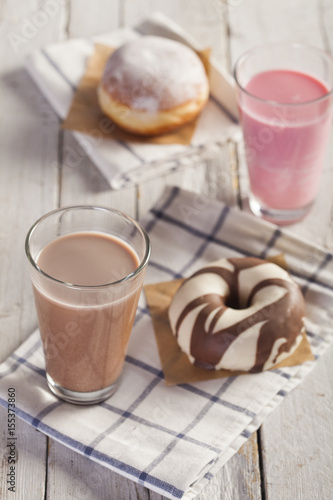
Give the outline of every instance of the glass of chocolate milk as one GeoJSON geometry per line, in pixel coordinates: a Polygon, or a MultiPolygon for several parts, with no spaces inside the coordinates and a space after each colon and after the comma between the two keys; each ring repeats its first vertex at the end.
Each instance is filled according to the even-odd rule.
{"type": "Polygon", "coordinates": [[[46,365],[46,377],[49,388],[58,397],[69,402],[83,405],[97,403],[111,396],[118,388],[123,367],[128,343],[136,312],[145,272],[150,254],[150,241],[144,229],[134,220],[121,212],[108,208],[92,206],[74,206],[55,210],[43,216],[32,226],[27,235],[25,248],[28,260],[46,365]]]}

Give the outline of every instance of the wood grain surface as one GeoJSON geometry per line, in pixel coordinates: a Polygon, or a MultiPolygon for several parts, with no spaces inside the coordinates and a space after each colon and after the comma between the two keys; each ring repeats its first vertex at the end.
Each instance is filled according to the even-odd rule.
{"type": "MultiPolygon", "coordinates": [[[[333,2],[326,0],[182,0],[0,0],[0,234],[1,256],[0,291],[0,361],[4,360],[36,327],[36,318],[24,254],[24,238],[29,227],[40,215],[59,206],[82,203],[92,203],[113,206],[137,218],[144,216],[160,196],[166,185],[176,185],[240,207],[247,211],[247,177],[243,152],[231,140],[209,157],[198,157],[193,163],[173,173],[118,191],[111,191],[102,176],[86,155],[74,169],[66,160],[66,151],[78,146],[70,132],[61,130],[59,119],[23,68],[24,60],[29,53],[50,43],[69,38],[88,37],[138,23],[156,10],[164,12],[207,48],[211,47],[214,56],[230,73],[238,56],[252,46],[269,41],[290,40],[311,43],[331,52],[333,48],[333,2]]],[[[320,500],[333,499],[333,366],[331,349],[320,361],[314,371],[266,420],[261,428],[221,470],[196,500],[320,500]]],[[[69,450],[17,419],[18,444],[17,493],[9,492],[6,484],[8,468],[4,438],[7,428],[7,412],[0,408],[0,498],[20,500],[163,500],[161,496],[69,450]]],[[[319,195],[312,213],[302,222],[288,228],[292,232],[333,251],[333,138],[328,151],[319,195]]]]}

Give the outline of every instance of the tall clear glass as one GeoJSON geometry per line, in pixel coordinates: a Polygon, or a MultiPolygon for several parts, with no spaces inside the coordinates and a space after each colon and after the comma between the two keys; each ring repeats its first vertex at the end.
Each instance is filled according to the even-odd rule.
{"type": "Polygon", "coordinates": [[[249,204],[254,213],[279,224],[293,223],[303,218],[310,210],[317,194],[332,121],[333,60],[330,55],[317,48],[297,43],[274,43],[252,49],[240,57],[235,66],[234,75],[236,83],[237,100],[240,113],[250,185],[249,204]]]}
{"type": "Polygon", "coordinates": [[[47,382],[51,391],[60,398],[76,404],[92,404],[106,399],[116,391],[119,385],[128,343],[136,312],[145,272],[150,254],[150,241],[144,229],[134,220],[121,212],[107,208],[92,206],[73,206],[53,211],[40,218],[28,232],[25,246],[33,288],[39,326],[45,357],[47,382]],[[122,258],[133,263],[131,271],[125,269],[122,258]],[[71,281],[72,266],[78,274],[75,282],[71,281]],[[77,245],[71,255],[69,250],[73,244],[77,245]],[[55,262],[58,266],[57,272],[52,270],[55,262]],[[94,254],[94,265],[88,260],[94,254]]]}

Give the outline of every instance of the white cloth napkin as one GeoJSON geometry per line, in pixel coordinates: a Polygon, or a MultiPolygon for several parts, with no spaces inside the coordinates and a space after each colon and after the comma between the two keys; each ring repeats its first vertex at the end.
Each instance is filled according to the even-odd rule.
{"type": "MultiPolygon", "coordinates": [[[[85,134],[76,131],[72,132],[82,147],[78,150],[66,150],[64,156],[64,163],[71,167],[79,167],[83,155],[88,155],[105,177],[112,188],[116,189],[160,175],[170,170],[178,168],[204,151],[213,149],[231,137],[239,138],[239,128],[237,124],[237,110],[233,87],[233,79],[216,61],[211,60],[211,92],[209,102],[200,117],[190,145],[186,146],[177,144],[161,145],[134,143],[101,138],[100,131],[96,130],[91,134],[85,134]]],[[[112,33],[90,39],[74,39],[50,45],[39,51],[32,53],[26,60],[26,69],[61,119],[66,118],[73,96],[85,70],[87,60],[92,53],[96,42],[116,47],[133,38],[146,35],[157,35],[175,39],[184,43],[197,50],[203,48],[176,24],[160,13],[156,14],[133,29],[120,29],[112,33]]]]}
{"type": "MultiPolygon", "coordinates": [[[[317,361],[309,361],[297,366],[197,383],[168,387],[164,382],[151,319],[142,295],[128,351],[121,385],[116,394],[103,403],[90,407],[79,407],[62,402],[50,393],[46,385],[43,356],[38,331],[32,334],[0,367],[0,404],[6,408],[9,386],[16,390],[16,415],[44,433],[97,462],[169,498],[191,500],[261,424],[264,419],[313,368],[317,361]]],[[[309,343],[317,360],[332,342],[333,294],[333,255],[299,240],[287,232],[245,213],[199,195],[174,188],[168,188],[159,202],[143,222],[151,238],[152,254],[146,277],[146,283],[165,281],[189,275],[202,265],[222,257],[250,255],[264,257],[283,253],[293,277],[300,285],[305,296],[307,314],[306,325],[309,343]]]]}

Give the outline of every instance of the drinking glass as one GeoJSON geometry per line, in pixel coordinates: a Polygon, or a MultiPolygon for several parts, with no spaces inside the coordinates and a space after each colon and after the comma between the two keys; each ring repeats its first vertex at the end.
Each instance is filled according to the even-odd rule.
{"type": "Polygon", "coordinates": [[[333,60],[330,55],[317,48],[298,43],[274,43],[254,48],[240,57],[235,66],[234,74],[236,85],[236,93],[242,127],[250,187],[249,202],[251,210],[257,215],[282,225],[296,222],[303,218],[310,210],[317,194],[332,121],[333,60]]]}
{"type": "MultiPolygon", "coordinates": [[[[150,242],[145,230],[135,220],[123,213],[109,208],[93,206],[74,206],[59,209],[44,215],[32,226],[27,235],[25,246],[33,289],[41,338],[45,357],[47,383],[51,391],[60,398],[76,404],[88,404],[97,403],[111,396],[119,386],[128,343],[136,312],[145,272],[150,254],[150,242]],[[95,281],[95,273],[87,262],[80,264],[80,252],[74,251],[73,265],[78,266],[78,271],[82,276],[77,283],[72,283],[63,267],[63,260],[68,252],[65,242],[71,240],[67,237],[82,238],[81,246],[90,243],[88,256],[98,251],[97,244],[114,244],[123,257],[133,258],[133,271],[122,273],[122,264],[111,250],[101,254],[101,263],[108,271],[107,282],[102,282],[100,277],[95,281]],[[60,279],[46,271],[46,261],[41,260],[47,246],[58,242],[59,268],[64,272],[60,279]],[[87,273],[91,274],[89,283],[85,282],[87,273]]],[[[52,265],[51,256],[47,264],[52,265]]],[[[96,261],[99,264],[99,253],[96,261]]]]}

